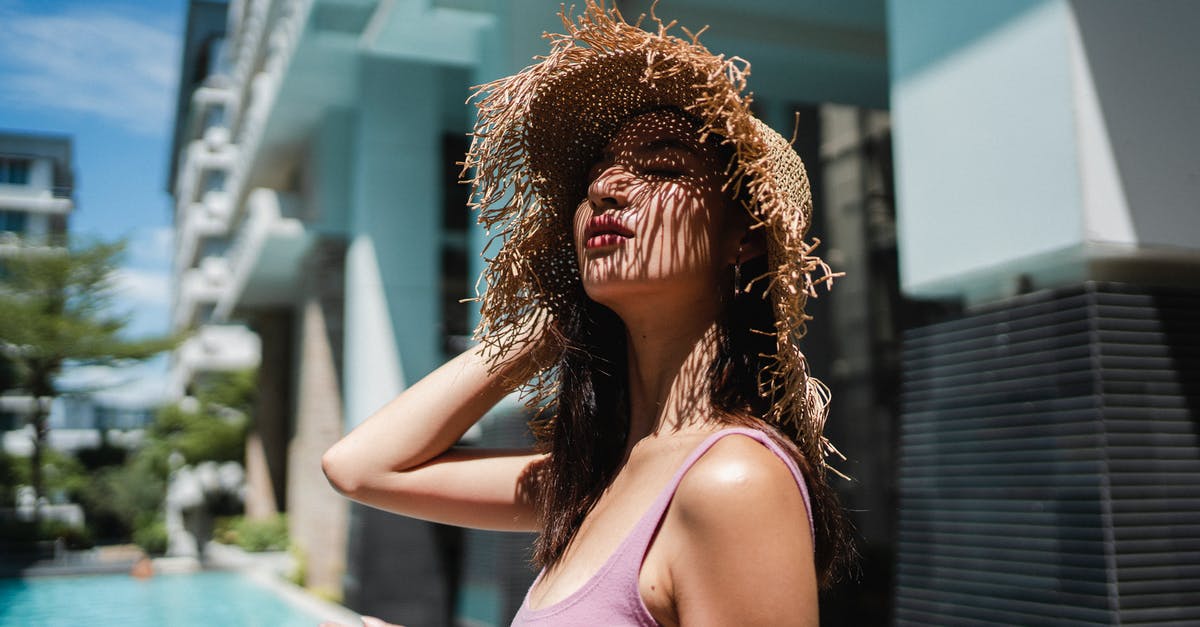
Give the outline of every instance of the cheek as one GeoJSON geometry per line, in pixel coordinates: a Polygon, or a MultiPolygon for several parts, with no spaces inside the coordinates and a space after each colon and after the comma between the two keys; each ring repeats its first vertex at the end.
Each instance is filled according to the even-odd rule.
{"type": "Polygon", "coordinates": [[[722,223],[723,197],[720,192],[693,189],[676,195],[675,200],[659,218],[661,223],[659,231],[662,237],[676,253],[677,260],[690,264],[708,265],[723,248],[721,235],[722,223]]]}
{"type": "Polygon", "coordinates": [[[583,239],[587,224],[592,215],[589,204],[586,200],[578,205],[574,213],[572,221],[572,240],[577,252],[583,250],[583,239]]]}

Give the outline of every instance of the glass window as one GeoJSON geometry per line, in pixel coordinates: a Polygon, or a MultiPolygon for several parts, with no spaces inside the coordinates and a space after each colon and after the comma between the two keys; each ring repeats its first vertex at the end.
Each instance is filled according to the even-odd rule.
{"type": "Polygon", "coordinates": [[[467,204],[469,199],[469,187],[458,182],[460,167],[456,162],[461,161],[469,146],[467,136],[458,134],[445,134],[442,138],[441,154],[443,191],[441,253],[441,310],[443,343],[447,354],[452,356],[463,349],[453,343],[454,339],[470,335],[470,304],[460,301],[473,295],[474,282],[469,275],[469,266],[466,248],[470,216],[467,204]]]}
{"type": "Polygon", "coordinates": [[[215,104],[207,108],[204,114],[203,127],[206,130],[213,127],[221,127],[225,125],[225,120],[226,110],[224,104],[215,104]]]}
{"type": "Polygon", "coordinates": [[[8,210],[0,210],[0,232],[9,232],[19,234],[23,234],[27,231],[28,214],[24,212],[8,210]]]}
{"type": "Polygon", "coordinates": [[[0,183],[19,185],[27,185],[29,182],[29,177],[31,166],[31,160],[20,158],[0,158],[0,183]]]}
{"type": "Polygon", "coordinates": [[[201,194],[215,191],[219,192],[225,190],[226,178],[226,172],[222,169],[205,170],[202,181],[201,194]]]}

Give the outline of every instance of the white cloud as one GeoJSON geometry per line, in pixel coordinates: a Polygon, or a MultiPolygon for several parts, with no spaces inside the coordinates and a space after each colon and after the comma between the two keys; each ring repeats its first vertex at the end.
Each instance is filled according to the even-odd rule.
{"type": "Polygon", "coordinates": [[[170,277],[166,271],[153,271],[125,267],[117,270],[115,276],[116,291],[120,296],[122,305],[127,303],[136,307],[149,306],[168,306],[170,302],[170,277]]]}
{"type": "Polygon", "coordinates": [[[129,244],[127,250],[128,261],[126,265],[137,268],[170,268],[173,259],[174,249],[174,229],[169,226],[135,228],[129,237],[129,244]]]}
{"type": "Polygon", "coordinates": [[[170,118],[176,78],[177,39],[169,28],[85,7],[74,8],[52,15],[28,15],[9,10],[0,12],[0,53],[9,69],[0,97],[23,107],[60,109],[102,116],[138,133],[150,135],[165,135],[170,118]]]}
{"type": "Polygon", "coordinates": [[[125,264],[114,272],[115,294],[113,308],[116,313],[130,313],[129,323],[122,332],[124,336],[134,338],[168,334],[170,326],[170,309],[172,294],[172,283],[170,273],[174,234],[170,226],[136,228],[130,235],[125,264]]]}
{"type": "Polygon", "coordinates": [[[66,369],[56,382],[61,390],[82,392],[90,391],[98,401],[106,405],[125,407],[147,407],[159,405],[166,400],[169,379],[167,358],[162,355],[147,361],[124,366],[74,366],[66,369]]]}

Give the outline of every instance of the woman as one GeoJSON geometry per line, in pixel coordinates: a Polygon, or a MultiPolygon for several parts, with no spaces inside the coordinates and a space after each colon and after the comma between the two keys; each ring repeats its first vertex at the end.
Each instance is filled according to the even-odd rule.
{"type": "Polygon", "coordinates": [[[845,549],[840,510],[825,478],[823,426],[827,396],[795,344],[804,331],[806,298],[831,275],[804,239],[812,208],[804,167],[787,142],[752,116],[743,89],[748,67],[713,55],[697,43],[671,36],[662,22],[650,33],[591,3],[577,21],[564,17],[568,34],[552,36],[552,52],[537,65],[483,87],[475,139],[467,159],[482,220],[503,243],[486,270],[479,344],[411,387],[329,450],[322,463],[333,486],[353,499],[408,516],[485,529],[539,531],[533,558],[543,568],[513,623],[524,625],[755,625],[816,624],[818,584],[828,581],[845,549]],[[521,386],[529,393],[537,450],[497,451],[453,448],[463,433],[503,396],[521,386]]]}

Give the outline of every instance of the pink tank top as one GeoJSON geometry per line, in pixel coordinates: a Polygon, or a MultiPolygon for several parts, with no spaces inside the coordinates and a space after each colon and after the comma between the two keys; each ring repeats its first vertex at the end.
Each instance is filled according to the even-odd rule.
{"type": "MultiPolygon", "coordinates": [[[[530,625],[579,626],[601,625],[614,627],[658,625],[644,604],[640,593],[638,579],[644,557],[682,478],[701,456],[723,437],[733,434],[741,434],[760,442],[784,461],[795,479],[808,510],[810,533],[814,533],[808,488],[803,477],[793,460],[761,431],[744,428],[731,428],[714,433],[707,438],[690,454],[647,511],[600,569],[579,589],[561,601],[539,609],[530,609],[528,592],[512,623],[514,627],[530,625]]],[[[543,570],[533,585],[545,574],[543,570]]]]}

